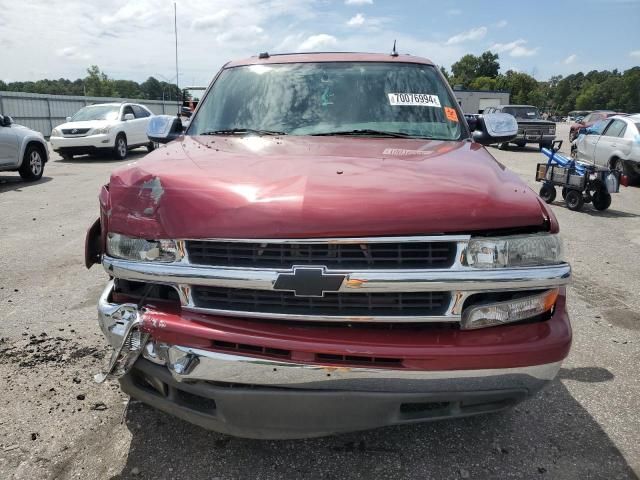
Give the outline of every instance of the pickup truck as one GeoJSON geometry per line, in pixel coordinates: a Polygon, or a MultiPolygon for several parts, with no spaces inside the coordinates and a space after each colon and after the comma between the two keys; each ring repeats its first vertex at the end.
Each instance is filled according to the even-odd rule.
{"type": "Polygon", "coordinates": [[[147,131],[151,141],[167,144],[143,159],[115,170],[99,194],[100,216],[86,234],[85,265],[101,264],[110,278],[98,304],[98,322],[114,352],[97,381],[116,377],[128,395],[199,426],[237,436],[256,438],[300,438],[500,411],[528,397],[553,380],[572,344],[565,289],[571,270],[562,257],[558,222],[544,202],[513,173],[495,160],[482,146],[511,140],[518,131],[514,117],[504,114],[482,115],[468,125],[446,80],[430,60],[407,55],[326,53],[259,56],[227,63],[213,79],[185,132],[178,117],[154,116],[147,131]]]}
{"type": "Polygon", "coordinates": [[[542,119],[540,113],[536,107],[529,105],[502,105],[498,107],[491,107],[485,110],[486,113],[505,113],[515,116],[518,126],[517,137],[510,142],[503,142],[499,144],[499,148],[503,149],[507,147],[508,143],[512,143],[521,148],[525,147],[529,143],[537,143],[540,149],[545,148],[552,148],[553,141],[555,140],[556,126],[554,122],[542,119]]]}

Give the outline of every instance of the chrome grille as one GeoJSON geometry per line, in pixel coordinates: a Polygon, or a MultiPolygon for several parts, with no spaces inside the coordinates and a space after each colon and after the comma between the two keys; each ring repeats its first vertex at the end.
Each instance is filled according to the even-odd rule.
{"type": "Polygon", "coordinates": [[[90,128],[75,128],[71,129],[62,129],[62,131],[63,135],[68,136],[75,136],[86,135],[88,131],[89,132],[90,128]]]}
{"type": "Polygon", "coordinates": [[[208,241],[193,240],[185,242],[190,263],[201,265],[256,268],[290,268],[295,265],[322,266],[332,269],[440,269],[450,268],[455,260],[457,244],[453,241],[358,243],[259,243],[224,241],[208,241]]]}
{"type": "Polygon", "coordinates": [[[195,308],[229,311],[236,311],[241,315],[248,312],[254,313],[292,315],[359,316],[393,317],[402,316],[427,316],[444,315],[452,298],[449,292],[375,292],[347,293],[337,292],[325,293],[324,297],[297,297],[293,292],[196,286],[191,290],[195,308]]]}

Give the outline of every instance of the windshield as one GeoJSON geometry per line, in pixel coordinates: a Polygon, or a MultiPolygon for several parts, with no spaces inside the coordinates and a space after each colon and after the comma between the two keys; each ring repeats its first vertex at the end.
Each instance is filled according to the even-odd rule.
{"type": "Polygon", "coordinates": [[[534,107],[503,107],[503,112],[513,115],[516,119],[540,119],[540,117],[538,109],[534,107]]]}
{"type": "Polygon", "coordinates": [[[224,70],[201,105],[187,133],[191,135],[245,131],[280,132],[290,135],[320,135],[354,133],[375,136],[377,131],[406,136],[450,140],[460,139],[463,131],[453,99],[433,65],[357,62],[337,63],[309,63],[243,66],[224,70]]]}
{"type": "Polygon", "coordinates": [[[96,105],[94,106],[87,106],[78,111],[71,119],[72,122],[94,120],[117,120],[120,107],[111,105],[96,105]]]}

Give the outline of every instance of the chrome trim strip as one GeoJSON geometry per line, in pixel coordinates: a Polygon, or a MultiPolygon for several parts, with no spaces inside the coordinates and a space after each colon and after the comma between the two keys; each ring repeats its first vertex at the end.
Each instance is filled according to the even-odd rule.
{"type": "Polygon", "coordinates": [[[349,389],[368,381],[389,382],[418,382],[423,381],[435,382],[455,379],[459,384],[481,379],[508,377],[512,387],[517,376],[540,381],[550,381],[557,375],[562,362],[523,367],[492,369],[435,371],[395,369],[384,369],[304,364],[216,352],[180,346],[160,344],[157,353],[165,359],[168,369],[177,381],[213,381],[246,384],[292,386],[314,388],[326,388],[349,389]]]}
{"type": "Polygon", "coordinates": [[[440,316],[345,316],[309,315],[278,313],[272,313],[214,309],[197,307],[192,302],[182,306],[183,309],[192,312],[213,315],[248,318],[265,319],[274,319],[292,321],[312,321],[354,323],[360,322],[381,323],[385,323],[389,322],[394,323],[445,322],[460,322],[461,316],[446,313],[440,316]]]}
{"type": "MultiPolygon", "coordinates": [[[[467,267],[460,267],[452,269],[412,270],[363,270],[359,271],[327,270],[327,273],[339,273],[348,275],[338,291],[347,293],[370,292],[466,291],[517,290],[551,288],[567,284],[570,280],[571,270],[569,264],[564,263],[559,265],[538,267],[492,269],[478,269],[467,267]]],[[[254,270],[231,268],[130,261],[103,256],[103,266],[109,275],[128,280],[175,285],[182,284],[247,289],[272,290],[279,273],[290,273],[291,269],[274,269],[254,270]]]]}
{"type": "Polygon", "coordinates": [[[438,242],[468,242],[472,235],[427,235],[429,236],[365,237],[349,237],[343,238],[339,237],[329,238],[298,238],[275,239],[257,239],[245,238],[241,239],[233,238],[212,238],[190,239],[181,239],[183,240],[241,243],[297,244],[348,244],[371,243],[415,243],[438,242]]]}

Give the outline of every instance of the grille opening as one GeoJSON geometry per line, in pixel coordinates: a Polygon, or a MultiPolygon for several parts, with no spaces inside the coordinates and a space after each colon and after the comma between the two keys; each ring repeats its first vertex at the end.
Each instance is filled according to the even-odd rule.
{"type": "Polygon", "coordinates": [[[400,405],[400,413],[403,417],[408,418],[435,417],[448,413],[454,402],[420,402],[418,403],[404,403],[400,405]]]}
{"type": "Polygon", "coordinates": [[[342,355],[318,353],[316,356],[316,362],[328,362],[340,364],[358,364],[370,366],[402,367],[402,359],[398,358],[372,357],[364,356],[342,355]]]}
{"type": "Polygon", "coordinates": [[[205,413],[215,413],[216,408],[216,404],[215,400],[193,394],[184,390],[179,389],[175,389],[175,395],[177,403],[181,404],[182,406],[205,413]]]}
{"type": "Polygon", "coordinates": [[[436,316],[445,314],[450,302],[450,292],[392,292],[348,293],[336,292],[326,293],[324,297],[298,297],[293,292],[279,291],[239,289],[216,287],[194,286],[192,290],[193,299],[196,307],[210,309],[238,312],[299,315],[356,316],[436,316]]]}
{"type": "Polygon", "coordinates": [[[324,266],[334,269],[374,269],[449,268],[454,264],[457,248],[456,242],[450,241],[370,243],[355,244],[325,243],[317,244],[293,243],[266,243],[207,241],[192,240],[186,242],[190,263],[203,265],[260,268],[290,268],[295,265],[324,266]]]}
{"type": "Polygon", "coordinates": [[[291,351],[280,349],[244,344],[240,344],[218,340],[212,340],[212,346],[219,350],[231,351],[239,353],[256,353],[268,356],[273,356],[285,358],[291,358],[291,351]]]}
{"type": "Polygon", "coordinates": [[[114,294],[119,294],[124,295],[133,300],[140,300],[147,292],[146,300],[153,300],[169,302],[179,304],[180,302],[178,293],[175,288],[166,285],[156,284],[151,284],[143,282],[138,282],[121,279],[115,279],[115,285],[114,294]],[[146,291],[147,286],[150,286],[149,291],[146,291]]]}
{"type": "Polygon", "coordinates": [[[159,395],[163,397],[168,397],[168,385],[156,378],[146,375],[143,371],[133,368],[130,373],[133,383],[139,388],[155,395],[159,395]]]}

